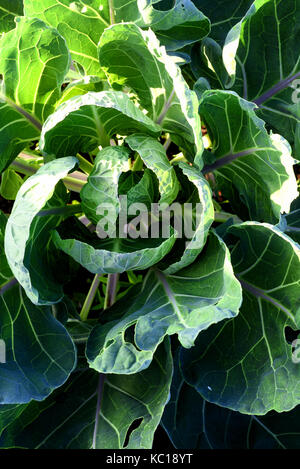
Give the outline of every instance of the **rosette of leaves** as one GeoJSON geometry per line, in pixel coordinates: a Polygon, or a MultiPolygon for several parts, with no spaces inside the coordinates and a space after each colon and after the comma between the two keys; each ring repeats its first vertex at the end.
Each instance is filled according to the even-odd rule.
{"type": "Polygon", "coordinates": [[[300,391],[299,384],[300,277],[299,202],[295,165],[298,154],[298,123],[297,80],[299,73],[298,31],[300,8],[295,0],[226,1],[185,1],[29,0],[10,2],[0,0],[0,72],[1,76],[0,151],[0,448],[81,448],[130,449],[151,448],[160,423],[176,448],[298,448],[300,391]],[[188,219],[192,226],[188,233],[179,222],[188,219]],[[264,56],[258,67],[256,56],[264,56]]]}

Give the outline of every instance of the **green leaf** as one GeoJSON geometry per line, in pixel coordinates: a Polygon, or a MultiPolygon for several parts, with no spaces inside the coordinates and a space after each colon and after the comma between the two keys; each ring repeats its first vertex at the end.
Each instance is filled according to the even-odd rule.
{"type": "Polygon", "coordinates": [[[29,142],[38,139],[43,121],[53,110],[55,102],[59,98],[61,85],[70,65],[69,53],[64,40],[54,29],[50,28],[38,19],[18,18],[16,29],[4,34],[0,41],[0,72],[3,76],[2,87],[0,95],[0,171],[5,169],[29,142]]]}
{"type": "Polygon", "coordinates": [[[185,347],[191,347],[199,332],[224,319],[236,316],[241,302],[241,287],[233,275],[228,251],[223,242],[216,235],[211,234],[207,246],[195,263],[175,274],[166,276],[161,272],[153,270],[148,273],[141,291],[134,302],[125,309],[123,299],[110,309],[113,318],[115,310],[122,312],[122,317],[118,320],[96,326],[92,332],[88,341],[86,353],[90,366],[100,372],[109,373],[132,374],[148,367],[155,351],[166,335],[178,334],[179,339],[185,347]]]}
{"type": "Polygon", "coordinates": [[[298,196],[297,185],[293,169],[294,160],[291,156],[288,142],[278,135],[268,135],[263,121],[256,116],[253,104],[248,102],[231,92],[219,91],[204,91],[200,105],[200,113],[207,126],[212,143],[212,153],[216,161],[212,165],[205,167],[205,172],[215,171],[217,183],[221,185],[221,190],[225,197],[230,197],[231,185],[238,191],[240,199],[247,208],[251,219],[262,221],[277,222],[281,212],[288,212],[292,201],[298,196]]]}
{"type": "Polygon", "coordinates": [[[83,0],[71,2],[70,0],[24,0],[24,5],[25,15],[39,18],[57,29],[65,39],[73,59],[83,67],[87,75],[96,75],[101,76],[101,71],[97,56],[97,45],[101,35],[106,27],[109,26],[109,13],[107,0],[83,0]]]}
{"type": "Polygon", "coordinates": [[[126,142],[130,147],[130,148],[138,153],[147,167],[155,173],[159,182],[159,190],[161,195],[160,202],[170,204],[176,199],[179,189],[179,184],[176,177],[176,174],[167,157],[164,147],[155,139],[147,136],[147,135],[134,134],[126,138],[126,142]]]}
{"type": "Polygon", "coordinates": [[[174,366],[174,372],[171,389],[171,397],[165,409],[162,420],[163,425],[175,447],[181,449],[299,449],[300,423],[299,425],[300,405],[288,413],[281,413],[271,412],[264,416],[249,416],[223,408],[205,401],[195,389],[187,384],[182,375],[178,358],[176,356],[174,366]]]}
{"type": "Polygon", "coordinates": [[[53,240],[56,246],[70,256],[77,262],[92,273],[96,274],[109,273],[119,273],[131,270],[143,270],[148,268],[160,261],[170,250],[174,244],[176,234],[173,234],[165,240],[158,238],[150,239],[135,239],[130,237],[101,239],[94,234],[92,234],[76,219],[71,220],[61,225],[58,231],[53,232],[53,240]]]}
{"type": "Polygon", "coordinates": [[[199,204],[201,204],[201,213],[196,220],[197,225],[191,240],[184,246],[182,254],[178,248],[178,241],[174,247],[174,251],[176,251],[176,256],[177,260],[170,265],[168,267],[164,272],[166,274],[171,274],[193,263],[205,245],[209,230],[214,220],[214,209],[211,191],[209,184],[198,170],[184,163],[179,163],[179,166],[183,173],[196,188],[199,196],[199,204]]]}
{"type": "Polygon", "coordinates": [[[17,193],[19,189],[23,183],[23,180],[15,171],[8,169],[4,171],[1,177],[0,191],[0,195],[6,199],[9,200],[15,200],[17,193]]]}
{"type": "Polygon", "coordinates": [[[9,31],[15,28],[16,24],[15,23],[15,16],[23,16],[23,0],[0,0],[0,33],[9,31]]]}
{"type": "Polygon", "coordinates": [[[198,41],[207,35],[210,30],[210,20],[201,13],[192,1],[188,0],[175,0],[170,2],[166,2],[162,0],[141,0],[135,1],[114,0],[115,14],[115,22],[119,23],[132,21],[142,28],[150,28],[156,32],[162,45],[166,46],[167,50],[176,50],[194,42],[198,41]]]}
{"type": "Polygon", "coordinates": [[[50,308],[34,306],[25,296],[22,290],[14,279],[3,285],[0,289],[0,300],[1,318],[0,322],[1,338],[4,342],[6,347],[6,363],[0,363],[0,404],[28,403],[33,399],[40,401],[44,399],[56,388],[64,383],[75,366],[76,356],[74,344],[63,326],[52,316],[50,308]]]}
{"type": "Polygon", "coordinates": [[[222,45],[229,30],[242,19],[245,14],[252,4],[254,0],[214,0],[213,2],[210,0],[193,0],[193,3],[211,20],[211,30],[209,36],[222,45]]]}
{"type": "Polygon", "coordinates": [[[151,204],[157,202],[158,198],[158,182],[157,178],[154,173],[150,170],[146,168],[144,171],[129,171],[121,174],[119,181],[119,195],[127,195],[127,206],[129,207],[136,203],[140,203],[145,204],[149,211],[151,211],[151,204]]]}
{"type": "Polygon", "coordinates": [[[140,0],[138,3],[142,20],[137,23],[140,27],[151,27],[152,30],[158,32],[160,42],[169,50],[176,50],[194,42],[196,42],[207,36],[210,30],[210,20],[200,12],[196,7],[194,3],[188,0],[175,0],[171,8],[165,8],[162,2],[158,2],[154,0],[140,0]]]}
{"type": "Polygon", "coordinates": [[[105,377],[102,397],[99,408],[96,403],[102,388],[99,384],[99,374],[91,370],[73,373],[68,382],[43,402],[34,402],[22,407],[0,406],[0,422],[6,424],[0,442],[0,448],[16,447],[40,449],[123,449],[127,443],[126,449],[151,449],[154,433],[160,421],[169,392],[172,373],[172,359],[168,342],[167,341],[159,347],[150,368],[140,373],[128,376],[109,375],[105,377]],[[134,423],[135,427],[131,429],[134,423]]]}
{"type": "Polygon", "coordinates": [[[110,84],[126,85],[133,89],[139,100],[142,107],[146,109],[155,122],[159,123],[165,131],[170,133],[174,141],[187,152],[191,161],[195,157],[198,164],[201,164],[202,145],[200,120],[198,114],[198,101],[194,92],[190,90],[183,78],[180,69],[175,63],[172,57],[167,55],[165,49],[161,47],[154,33],[150,30],[145,32],[133,24],[117,24],[107,29],[102,35],[99,45],[99,59],[102,67],[108,77],[110,84]]]}
{"type": "Polygon", "coordinates": [[[129,159],[130,153],[125,147],[106,147],[98,153],[95,159],[93,169],[88,178],[88,182],[81,190],[80,195],[82,202],[82,207],[84,212],[90,221],[97,225],[98,221],[103,217],[97,209],[105,204],[109,204],[111,212],[110,219],[112,223],[116,222],[120,207],[120,203],[118,197],[118,183],[121,173],[129,170],[129,159]]]}
{"type": "Polygon", "coordinates": [[[184,375],[188,382],[193,385],[202,396],[210,402],[244,413],[262,415],[272,410],[283,412],[294,408],[300,401],[300,364],[295,362],[292,352],[292,346],[286,340],[284,334],[286,327],[300,330],[300,300],[299,296],[300,276],[300,247],[278,229],[267,224],[250,222],[237,226],[232,226],[228,231],[234,237],[230,242],[237,241],[232,252],[232,261],[236,275],[243,288],[243,303],[237,319],[227,321],[201,334],[201,338],[193,349],[182,353],[184,375]]]}
{"type": "Polygon", "coordinates": [[[104,85],[104,81],[99,79],[99,77],[95,76],[86,76],[82,78],[72,81],[64,90],[60,99],[56,104],[56,108],[57,107],[64,102],[76,96],[83,95],[90,91],[98,92],[103,90],[104,85]]]}
{"type": "MultiPolygon", "coordinates": [[[[253,5],[252,9],[244,19],[236,30],[231,32],[224,50],[225,58],[225,64],[229,62],[228,68],[235,77],[235,83],[233,89],[246,99],[255,102],[259,108],[258,115],[270,125],[273,130],[288,139],[291,145],[294,143],[296,127],[300,122],[299,99],[293,99],[294,90],[292,86],[295,79],[300,79],[300,44],[299,40],[300,26],[300,10],[298,0],[288,0],[284,2],[277,0],[257,0],[253,5]],[[236,55],[232,49],[232,44],[238,45],[236,55]],[[257,57],[261,66],[257,67],[257,57]]],[[[299,152],[296,157],[300,158],[299,152]]]]}
{"type": "Polygon", "coordinates": [[[291,207],[291,211],[288,215],[283,215],[282,219],[280,223],[280,224],[283,225],[278,227],[283,231],[290,237],[299,244],[300,244],[300,197],[298,197],[293,203],[291,207]]]}
{"type": "Polygon", "coordinates": [[[53,161],[40,168],[36,174],[27,179],[19,191],[6,227],[5,238],[5,251],[9,265],[14,275],[24,289],[27,295],[34,304],[50,304],[58,302],[63,296],[62,289],[49,265],[50,248],[49,244],[50,238],[50,230],[56,227],[61,220],[61,210],[66,204],[66,193],[62,190],[62,194],[55,193],[55,188],[59,181],[73,169],[77,162],[76,158],[68,157],[63,159],[53,161]]]}
{"type": "Polygon", "coordinates": [[[67,101],[58,107],[56,111],[49,117],[43,126],[40,143],[40,148],[45,154],[56,155],[56,157],[61,157],[71,155],[76,155],[79,151],[86,152],[92,151],[99,145],[105,145],[109,143],[108,136],[112,136],[116,134],[125,135],[136,132],[140,132],[155,136],[160,134],[161,128],[139,110],[124,92],[104,91],[102,92],[89,92],[82,96],[75,97],[67,101]],[[80,127],[81,131],[77,132],[80,127]]]}
{"type": "Polygon", "coordinates": [[[13,276],[8,264],[7,261],[4,250],[4,241],[5,229],[7,222],[7,218],[5,214],[0,210],[0,264],[1,268],[0,273],[0,287],[4,284],[8,282],[13,276]]]}

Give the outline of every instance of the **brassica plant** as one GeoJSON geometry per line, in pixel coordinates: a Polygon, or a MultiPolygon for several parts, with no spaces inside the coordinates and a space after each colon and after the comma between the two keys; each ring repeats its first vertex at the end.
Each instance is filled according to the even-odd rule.
{"type": "Polygon", "coordinates": [[[300,200],[298,191],[300,150],[300,0],[0,0],[0,72],[1,76],[0,135],[0,448],[103,449],[146,449],[159,447],[157,436],[167,434],[174,448],[300,448],[300,200]]]}

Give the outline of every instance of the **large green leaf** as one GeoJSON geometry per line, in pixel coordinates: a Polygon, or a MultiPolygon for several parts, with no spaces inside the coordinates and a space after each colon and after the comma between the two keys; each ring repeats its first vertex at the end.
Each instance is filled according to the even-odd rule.
{"type": "Polygon", "coordinates": [[[241,301],[241,288],[232,271],[228,250],[216,235],[211,234],[206,248],[194,264],[174,274],[166,276],[161,272],[154,270],[149,272],[146,278],[141,292],[133,302],[125,309],[123,299],[112,308],[111,317],[119,310],[122,316],[119,320],[96,326],[90,336],[87,346],[87,357],[91,367],[101,372],[110,373],[133,374],[148,367],[157,347],[163,340],[165,336],[177,333],[182,344],[186,347],[191,347],[199,332],[224,319],[233,317],[237,315],[241,301]]]}
{"type": "Polygon", "coordinates": [[[290,156],[290,148],[287,142],[280,136],[267,133],[263,121],[255,115],[253,104],[248,102],[231,92],[219,91],[205,91],[200,102],[200,113],[206,124],[212,141],[212,156],[216,161],[211,165],[206,167],[206,172],[216,170],[216,178],[225,196],[230,198],[231,185],[238,191],[239,197],[249,211],[250,218],[259,221],[277,222],[281,212],[288,212],[292,201],[298,196],[297,185],[293,170],[294,159],[290,156]]]}
{"type": "Polygon", "coordinates": [[[52,115],[48,118],[43,127],[41,136],[40,145],[41,150],[46,154],[51,154],[61,157],[71,155],[76,155],[78,151],[88,152],[95,149],[99,145],[105,145],[109,143],[108,136],[112,136],[116,134],[125,135],[136,132],[140,132],[155,136],[160,134],[161,128],[157,125],[139,109],[138,109],[125,93],[113,91],[105,91],[101,92],[89,92],[84,95],[73,98],[60,105],[52,115]]]}
{"type": "MultiPolygon", "coordinates": [[[[117,237],[117,232],[104,230],[109,237],[102,239],[95,234],[91,234],[77,219],[69,220],[59,227],[59,230],[53,233],[53,238],[55,245],[92,273],[121,273],[130,270],[144,270],[159,262],[170,250],[175,242],[176,234],[171,234],[171,236],[165,239],[156,238],[150,239],[139,238],[137,239],[124,235],[124,237],[117,237]]],[[[98,234],[102,231],[97,227],[98,234]]],[[[105,219],[103,223],[105,226],[105,219]]]]}
{"type": "Polygon", "coordinates": [[[192,0],[196,7],[197,7],[211,20],[211,30],[209,36],[222,45],[228,32],[234,25],[240,21],[253,3],[253,0],[213,0],[215,1],[207,0],[192,0]]]}
{"type": "Polygon", "coordinates": [[[15,447],[41,449],[124,449],[151,449],[154,433],[159,423],[169,392],[172,373],[172,359],[167,341],[159,347],[150,368],[140,373],[128,376],[109,375],[105,377],[101,376],[92,370],[74,373],[66,384],[43,402],[33,402],[28,405],[15,408],[11,406],[0,406],[0,421],[5,428],[0,439],[0,448],[7,448],[15,447]],[[104,377],[103,394],[101,399],[102,382],[104,377]]]}
{"type": "Polygon", "coordinates": [[[107,0],[81,0],[73,2],[69,0],[24,0],[24,5],[25,15],[39,18],[57,29],[61,35],[65,38],[73,59],[83,67],[87,75],[102,75],[97,56],[97,45],[101,35],[106,27],[109,26],[109,12],[107,0]]]}
{"type": "Polygon", "coordinates": [[[200,120],[198,114],[198,101],[194,92],[190,90],[183,78],[180,70],[171,57],[167,55],[165,49],[161,47],[157,39],[152,31],[143,31],[134,24],[118,24],[109,28],[103,33],[99,45],[99,57],[101,65],[108,77],[111,84],[126,85],[133,89],[139,99],[141,106],[145,108],[154,121],[159,123],[165,131],[170,133],[175,141],[187,152],[192,160],[195,154],[199,165],[201,163],[202,145],[200,120]]]}
{"type": "Polygon", "coordinates": [[[204,16],[202,12],[198,10],[193,2],[189,0],[176,0],[172,1],[156,0],[114,0],[115,14],[115,22],[120,23],[126,21],[132,21],[142,28],[151,28],[158,36],[161,43],[166,46],[167,50],[176,50],[194,42],[198,41],[208,34],[210,29],[210,23],[208,18],[204,16]]]}
{"type": "Polygon", "coordinates": [[[300,365],[293,360],[292,347],[285,338],[285,329],[289,327],[297,331],[300,327],[300,299],[299,295],[300,277],[300,247],[278,229],[267,224],[249,222],[241,225],[230,227],[229,232],[237,242],[232,252],[232,260],[236,275],[243,287],[243,303],[237,319],[227,321],[201,334],[201,339],[193,349],[183,352],[182,357],[184,374],[188,382],[194,386],[207,401],[245,413],[261,415],[273,410],[279,412],[288,411],[300,403],[300,365]]]}
{"type": "MultiPolygon", "coordinates": [[[[184,163],[179,163],[179,166],[183,173],[192,184],[196,187],[198,194],[197,203],[201,205],[201,214],[196,213],[196,225],[194,233],[189,242],[184,239],[178,240],[175,245],[173,251],[176,251],[175,259],[164,271],[165,274],[171,274],[191,264],[197,257],[203,248],[206,242],[209,230],[214,220],[214,209],[211,191],[209,184],[198,170],[184,163]],[[183,250],[178,249],[179,243],[184,244],[183,250]]],[[[192,219],[192,213],[188,216],[192,219]]]]}
{"type": "Polygon", "coordinates": [[[288,413],[281,413],[271,412],[264,416],[250,416],[229,410],[207,402],[201,396],[193,387],[187,384],[182,375],[179,362],[176,356],[174,367],[174,372],[171,389],[171,397],[165,409],[162,420],[163,425],[175,447],[181,449],[300,449],[300,425],[299,421],[300,411],[300,405],[288,413]]]}
{"type": "MultiPolygon", "coordinates": [[[[233,89],[246,99],[255,102],[259,107],[258,115],[269,124],[277,132],[281,134],[293,144],[295,140],[295,131],[300,122],[300,115],[299,104],[292,99],[294,91],[292,87],[293,81],[300,77],[300,9],[298,0],[287,0],[283,2],[279,0],[256,0],[250,13],[244,18],[239,27],[232,30],[225,46],[225,62],[230,73],[236,72],[236,79],[233,89]],[[235,56],[234,49],[238,46],[235,56]],[[256,65],[259,57],[259,66],[256,65]]],[[[296,157],[300,157],[299,151],[296,157]]]]}
{"type": "Polygon", "coordinates": [[[0,363],[0,400],[1,404],[29,403],[32,399],[39,401],[44,399],[56,388],[64,383],[75,366],[76,358],[74,345],[66,330],[53,316],[49,307],[38,307],[32,304],[25,296],[15,279],[11,279],[0,288],[0,308],[1,312],[0,321],[1,340],[5,341],[6,351],[6,363],[0,363]]]}
{"type": "Polygon", "coordinates": [[[176,199],[179,189],[179,185],[176,174],[167,157],[164,147],[156,140],[146,135],[134,134],[126,138],[126,142],[130,147],[132,149],[138,153],[147,167],[155,173],[159,182],[159,190],[161,195],[160,202],[170,204],[176,199]]]}
{"type": "Polygon", "coordinates": [[[81,190],[80,195],[82,202],[82,208],[88,219],[96,225],[102,216],[97,209],[105,204],[109,204],[111,212],[110,217],[111,222],[115,222],[117,218],[120,209],[120,205],[118,197],[118,183],[121,173],[129,170],[129,159],[130,153],[126,148],[114,146],[105,148],[98,153],[95,159],[93,169],[88,178],[88,182],[81,190]]]}
{"type": "Polygon", "coordinates": [[[18,18],[16,28],[3,36],[0,41],[0,72],[3,76],[0,103],[0,171],[6,168],[25,146],[34,139],[38,139],[43,121],[54,109],[54,105],[60,94],[60,90],[64,77],[68,70],[70,63],[69,53],[64,40],[57,31],[47,26],[41,21],[37,19],[18,18]]]}
{"type": "Polygon", "coordinates": [[[27,179],[19,191],[6,227],[5,236],[5,253],[12,272],[24,289],[31,301],[36,304],[51,304],[59,301],[63,295],[62,289],[49,265],[50,237],[50,230],[56,227],[61,219],[66,200],[65,189],[54,193],[57,183],[73,169],[77,162],[76,158],[66,156],[66,158],[52,161],[39,169],[36,174],[27,179]]]}
{"type": "Polygon", "coordinates": [[[15,28],[16,24],[15,23],[15,16],[23,16],[23,0],[0,0],[0,33],[9,31],[15,28]]]}

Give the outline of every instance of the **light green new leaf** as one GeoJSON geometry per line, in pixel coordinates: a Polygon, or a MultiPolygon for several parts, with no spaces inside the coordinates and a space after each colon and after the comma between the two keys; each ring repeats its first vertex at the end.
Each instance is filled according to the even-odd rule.
{"type": "Polygon", "coordinates": [[[115,223],[119,214],[120,204],[118,197],[118,183],[121,173],[129,170],[129,160],[130,152],[124,147],[113,146],[105,148],[98,153],[95,159],[93,169],[88,178],[88,181],[82,189],[80,195],[82,202],[82,207],[85,214],[90,221],[97,225],[98,221],[104,216],[105,208],[109,211],[109,216],[111,223],[115,223]],[[98,210],[103,210],[103,213],[98,210]]]}
{"type": "Polygon", "coordinates": [[[153,120],[161,125],[164,130],[172,135],[173,140],[187,152],[190,159],[196,158],[197,164],[201,165],[201,156],[203,149],[201,135],[201,126],[198,111],[198,101],[194,92],[190,90],[173,58],[167,55],[165,49],[161,47],[155,35],[151,30],[143,31],[134,24],[117,24],[105,30],[99,43],[99,57],[100,63],[111,84],[115,83],[128,86],[134,91],[138,98],[142,107],[146,109],[153,120]]]}
{"type": "Polygon", "coordinates": [[[67,383],[42,402],[32,402],[24,406],[0,406],[0,422],[3,432],[0,438],[0,448],[65,449],[151,449],[154,435],[161,418],[169,393],[172,374],[172,358],[169,344],[166,340],[159,348],[150,367],[141,373],[129,376],[110,375],[106,376],[100,375],[92,370],[79,371],[72,374],[67,383]],[[101,397],[100,406],[97,406],[97,401],[101,397]],[[102,385],[103,394],[101,399],[102,385]]]}
{"type": "Polygon", "coordinates": [[[83,67],[87,75],[94,75],[101,76],[101,71],[97,56],[97,45],[101,35],[106,27],[109,26],[109,12],[107,0],[81,0],[73,2],[69,0],[24,0],[24,10],[26,16],[39,18],[58,30],[65,39],[73,59],[83,67]]]}
{"type": "Polygon", "coordinates": [[[297,331],[300,327],[300,247],[278,229],[267,224],[250,222],[229,228],[229,234],[235,237],[230,242],[237,241],[232,252],[232,261],[236,275],[243,288],[243,303],[238,317],[213,327],[201,334],[201,338],[192,350],[182,352],[182,368],[186,379],[208,401],[243,413],[261,415],[273,410],[280,412],[288,411],[300,403],[300,366],[292,350],[292,346],[285,338],[285,329],[289,327],[297,331]]]}
{"type": "Polygon", "coordinates": [[[15,28],[16,25],[15,20],[15,16],[23,16],[23,0],[0,0],[0,33],[9,31],[15,28]]]}
{"type": "Polygon", "coordinates": [[[52,115],[48,118],[43,127],[40,142],[40,149],[46,154],[52,154],[57,157],[61,157],[69,155],[76,155],[79,151],[86,152],[93,150],[100,145],[106,146],[109,142],[109,137],[116,134],[125,135],[132,133],[139,132],[145,133],[154,136],[158,136],[162,129],[157,125],[139,109],[138,109],[125,93],[113,91],[103,91],[101,92],[89,92],[84,95],[75,97],[60,105],[52,115]]]}
{"type": "MultiPolygon", "coordinates": [[[[300,71],[300,9],[298,0],[256,0],[252,8],[241,22],[239,26],[230,32],[224,50],[224,60],[229,72],[236,79],[233,89],[246,99],[255,102],[259,107],[258,115],[271,126],[274,131],[284,136],[292,144],[296,141],[295,134],[296,128],[300,126],[300,114],[298,94],[293,88],[293,84],[299,85],[300,71]]],[[[300,158],[300,154],[297,150],[297,157],[300,158]]]]}
{"type": "MultiPolygon", "coordinates": [[[[92,273],[98,274],[107,273],[119,273],[131,270],[144,270],[159,262],[171,249],[175,242],[176,234],[172,234],[166,239],[155,238],[155,239],[139,237],[136,239],[125,234],[123,238],[113,237],[117,233],[105,231],[106,237],[109,233],[110,238],[102,239],[95,234],[91,234],[77,219],[69,219],[65,224],[61,224],[58,231],[53,232],[53,240],[56,246],[70,256],[77,262],[92,273]]],[[[97,231],[102,237],[101,227],[97,226],[97,231]]],[[[113,228],[115,228],[114,220],[112,220],[113,228]]]]}
{"type": "Polygon", "coordinates": [[[4,198],[8,200],[15,200],[17,193],[19,189],[23,183],[23,178],[14,171],[10,169],[6,169],[1,176],[0,191],[0,195],[4,198]]]}
{"type": "Polygon", "coordinates": [[[0,171],[6,168],[29,142],[39,137],[43,120],[53,111],[55,102],[60,96],[60,90],[64,77],[68,70],[70,65],[69,53],[64,40],[57,32],[38,19],[18,18],[16,28],[8,33],[4,34],[0,41],[0,72],[3,76],[0,99],[0,171]]]}
{"type": "Polygon", "coordinates": [[[83,95],[90,91],[98,92],[103,90],[104,81],[99,79],[99,77],[95,76],[85,76],[85,77],[73,81],[69,83],[69,84],[64,90],[60,99],[56,104],[56,108],[57,107],[64,102],[76,96],[83,95]]]}
{"type": "Polygon", "coordinates": [[[23,291],[17,284],[17,280],[13,279],[0,287],[0,308],[1,312],[0,321],[0,338],[5,344],[5,363],[0,362],[0,404],[28,403],[33,399],[40,401],[44,399],[56,388],[62,385],[68,378],[76,363],[76,354],[74,345],[66,330],[52,315],[49,307],[38,307],[32,304],[25,296],[23,291]]]}
{"type": "Polygon", "coordinates": [[[296,449],[300,449],[300,405],[288,413],[269,412],[266,416],[252,416],[229,410],[205,401],[197,391],[185,381],[182,375],[178,358],[176,352],[174,367],[174,372],[171,389],[171,396],[163,414],[162,423],[176,449],[296,449]]]}
{"type": "Polygon", "coordinates": [[[59,181],[69,173],[75,166],[77,162],[76,158],[69,157],[53,161],[40,168],[36,174],[27,179],[19,191],[14,205],[6,226],[5,237],[5,251],[8,263],[14,275],[24,289],[27,295],[34,304],[50,304],[58,302],[63,296],[61,285],[57,281],[49,265],[49,252],[50,230],[56,227],[61,219],[66,200],[66,194],[64,190],[59,193],[55,194],[55,188],[59,181]]]}
{"type": "Polygon", "coordinates": [[[155,351],[166,335],[178,334],[180,342],[186,347],[191,347],[199,332],[220,321],[237,315],[241,301],[241,289],[239,283],[235,278],[231,267],[229,253],[224,243],[215,235],[211,234],[206,248],[192,265],[174,274],[166,276],[161,272],[153,270],[148,273],[141,291],[134,302],[125,309],[123,300],[117,303],[111,310],[112,317],[115,310],[123,313],[119,321],[114,321],[96,326],[89,337],[86,353],[90,366],[100,372],[109,373],[132,374],[148,367],[155,351]]]}
{"type": "MultiPolygon", "coordinates": [[[[197,189],[199,197],[199,201],[196,210],[196,224],[189,242],[184,247],[184,251],[181,253],[178,249],[178,241],[173,248],[176,252],[177,261],[173,262],[168,268],[164,270],[164,274],[171,274],[191,264],[197,257],[202,250],[206,242],[209,230],[214,220],[214,209],[211,190],[209,184],[199,171],[199,170],[184,163],[179,163],[179,166],[184,174],[188,179],[197,189]]],[[[182,213],[187,216],[185,220],[189,222],[194,218],[191,214],[182,213]]],[[[187,211],[188,207],[184,209],[187,211]]]]}
{"type": "Polygon", "coordinates": [[[293,170],[294,160],[291,156],[289,144],[280,136],[267,133],[263,121],[256,116],[253,104],[248,102],[231,92],[219,91],[205,91],[200,104],[200,113],[207,126],[212,143],[212,154],[216,161],[212,165],[205,168],[205,172],[215,171],[216,179],[224,196],[230,198],[231,185],[236,189],[243,204],[247,207],[251,219],[259,221],[277,222],[281,212],[288,212],[292,201],[298,196],[297,185],[293,170]]]}
{"type": "Polygon", "coordinates": [[[179,189],[179,184],[175,172],[168,159],[164,147],[156,140],[146,135],[136,134],[126,137],[126,142],[130,147],[130,148],[138,153],[147,167],[155,173],[159,182],[159,190],[161,195],[160,202],[170,204],[176,199],[179,189]]]}

